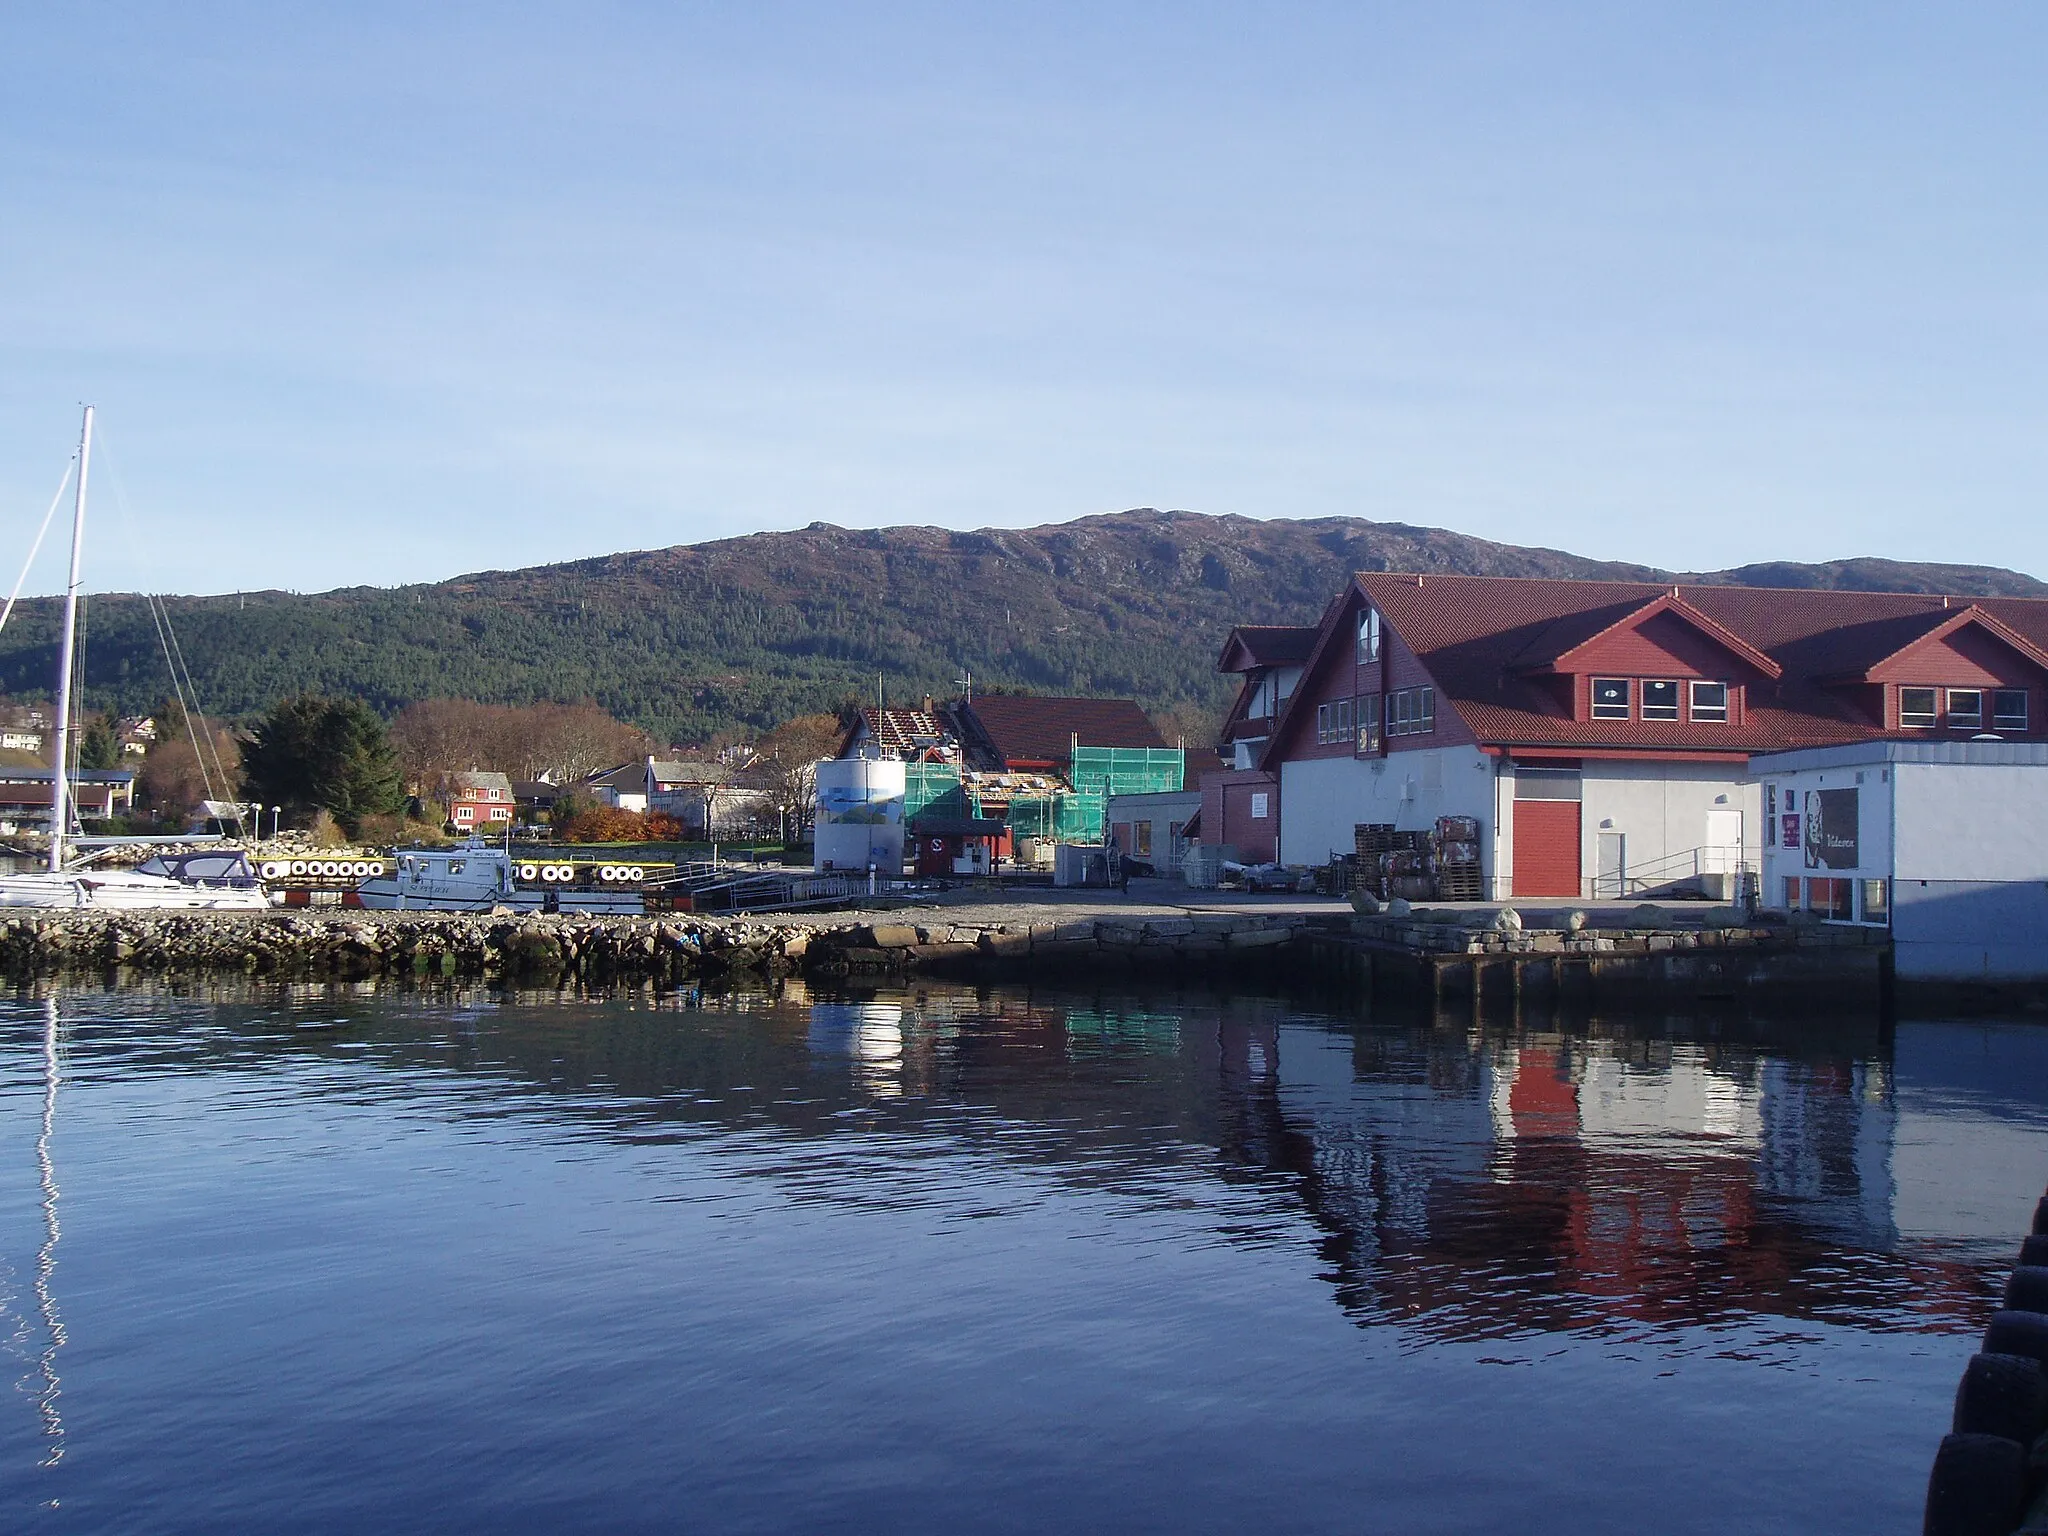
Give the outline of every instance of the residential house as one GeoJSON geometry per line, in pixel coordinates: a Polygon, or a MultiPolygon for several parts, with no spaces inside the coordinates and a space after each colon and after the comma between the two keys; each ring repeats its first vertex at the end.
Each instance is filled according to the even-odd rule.
{"type": "MultiPolygon", "coordinates": [[[[1246,676],[1230,739],[1260,742],[1248,769],[1222,771],[1219,793],[1238,772],[1265,773],[1281,862],[1311,865],[1352,849],[1361,822],[1421,831],[1446,815],[1479,822],[1486,889],[1496,897],[1620,897],[1723,882],[1762,861],[1763,800],[1749,757],[1874,740],[2043,739],[2048,702],[2048,601],[1884,593],[1360,573],[1329,606],[1269,733],[1260,739],[1248,699],[1260,661],[1253,647],[1225,648],[1224,667],[1246,676]]],[[[1242,844],[1235,819],[1214,827],[1206,778],[1202,838],[1242,844]]]]}
{"type": "Polygon", "coordinates": [[[600,803],[612,808],[637,813],[645,813],[648,808],[648,777],[644,760],[637,760],[585,777],[578,787],[600,803]]]}
{"type": "Polygon", "coordinates": [[[581,787],[600,802],[625,811],[669,815],[694,835],[725,837],[755,832],[763,822],[771,795],[752,781],[745,766],[692,758],[661,759],[650,756],[584,779],[581,787]]]}
{"type": "Polygon", "coordinates": [[[143,757],[158,739],[159,733],[156,723],[149,717],[122,717],[117,723],[116,733],[122,754],[126,756],[143,757]]]}
{"type": "Polygon", "coordinates": [[[1250,864],[1267,863],[1278,859],[1279,776],[1261,766],[1264,749],[1287,702],[1291,699],[1318,636],[1318,626],[1238,626],[1230,632],[1218,661],[1218,671],[1240,675],[1240,692],[1228,717],[1219,746],[1224,768],[1201,777],[1201,812],[1187,833],[1250,864]]]}
{"type": "Polygon", "coordinates": [[[515,820],[516,808],[513,787],[507,774],[488,771],[465,771],[447,774],[443,787],[443,802],[448,822],[464,831],[503,830],[515,820]]]}
{"type": "Polygon", "coordinates": [[[959,753],[958,737],[950,721],[943,719],[929,698],[921,709],[862,708],[842,740],[836,756],[842,758],[892,758],[908,761],[958,761],[959,753]]]}

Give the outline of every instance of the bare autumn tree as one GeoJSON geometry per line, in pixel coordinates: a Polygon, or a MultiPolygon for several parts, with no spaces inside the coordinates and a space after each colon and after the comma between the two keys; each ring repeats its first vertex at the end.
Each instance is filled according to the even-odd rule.
{"type": "Polygon", "coordinates": [[[817,763],[835,753],[844,731],[836,716],[817,714],[795,717],[767,733],[758,744],[754,773],[770,800],[770,808],[785,820],[786,835],[800,838],[811,823],[814,811],[817,763]]]}
{"type": "Polygon", "coordinates": [[[543,704],[507,711],[516,736],[502,745],[504,769],[519,778],[536,779],[544,772],[562,784],[646,755],[653,743],[643,730],[618,720],[592,702],[572,704],[543,704]]]}
{"type": "Polygon", "coordinates": [[[409,781],[423,792],[435,790],[449,773],[473,770],[502,771],[516,779],[550,778],[563,784],[643,755],[650,745],[645,732],[618,720],[593,703],[505,706],[450,699],[429,699],[406,706],[391,727],[409,781]]]}
{"type": "Polygon", "coordinates": [[[495,707],[457,699],[426,699],[410,704],[394,719],[390,734],[408,784],[417,792],[430,792],[449,772],[493,768],[498,742],[504,734],[495,716],[502,712],[495,707]]]}
{"type": "Polygon", "coordinates": [[[160,736],[147,753],[138,778],[138,797],[161,816],[185,818],[206,798],[233,798],[239,791],[241,764],[239,744],[233,734],[225,730],[213,731],[212,747],[229,779],[223,784],[216,775],[209,791],[207,772],[213,769],[213,753],[209,753],[204,772],[188,735],[182,731],[174,736],[160,736]]]}

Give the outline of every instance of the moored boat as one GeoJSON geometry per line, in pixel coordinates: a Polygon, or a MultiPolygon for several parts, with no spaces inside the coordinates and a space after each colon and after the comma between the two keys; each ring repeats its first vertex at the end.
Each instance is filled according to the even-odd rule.
{"type": "Polygon", "coordinates": [[[456,848],[400,850],[391,868],[363,879],[353,891],[361,906],[371,909],[482,912],[503,908],[517,912],[576,912],[611,915],[640,915],[646,908],[640,890],[624,884],[587,886],[575,883],[572,866],[527,863],[514,859],[504,848],[476,839],[456,848]],[[572,870],[571,879],[558,878],[562,870],[572,870]]]}

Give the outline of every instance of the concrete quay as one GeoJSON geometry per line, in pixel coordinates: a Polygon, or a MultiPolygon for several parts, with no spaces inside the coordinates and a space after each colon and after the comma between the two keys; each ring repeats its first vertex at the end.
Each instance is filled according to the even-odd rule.
{"type": "Polygon", "coordinates": [[[1030,978],[1042,975],[1194,974],[1219,979],[1284,974],[1360,996],[1413,1001],[1440,1013],[1518,1014],[1525,1008],[1591,1011],[1736,999],[1769,1010],[1879,1008],[1886,998],[1889,954],[1878,931],[1815,925],[1746,925],[1724,910],[1647,908],[1505,915],[1487,906],[1368,918],[1335,901],[1219,899],[1160,884],[1158,891],[954,893],[961,899],[838,913],[613,917],[295,909],[256,913],[0,912],[0,972],[18,982],[63,975],[228,973],[287,980],[401,978],[497,979],[524,984],[671,985],[802,975],[825,981],[941,976],[1030,978]]]}
{"type": "Polygon", "coordinates": [[[1128,963],[1184,964],[1203,959],[1239,967],[1276,953],[1306,930],[1308,918],[1284,914],[1144,915],[1074,907],[1051,914],[1035,907],[1000,912],[886,912],[843,914],[633,917],[385,912],[354,909],[294,909],[255,913],[39,911],[0,912],[0,972],[18,983],[42,977],[127,971],[164,975],[222,972],[286,979],[406,977],[667,985],[724,977],[907,975],[1128,963]]]}

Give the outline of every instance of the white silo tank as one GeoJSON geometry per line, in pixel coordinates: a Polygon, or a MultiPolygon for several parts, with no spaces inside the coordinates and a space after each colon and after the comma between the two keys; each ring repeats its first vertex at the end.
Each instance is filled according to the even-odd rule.
{"type": "Polygon", "coordinates": [[[817,768],[814,856],[816,870],[866,870],[871,863],[884,877],[893,878],[901,872],[904,850],[905,767],[902,761],[851,758],[822,761],[817,768]]]}

